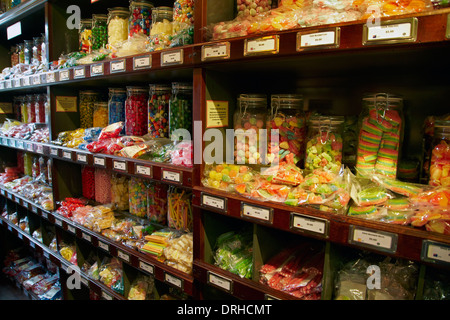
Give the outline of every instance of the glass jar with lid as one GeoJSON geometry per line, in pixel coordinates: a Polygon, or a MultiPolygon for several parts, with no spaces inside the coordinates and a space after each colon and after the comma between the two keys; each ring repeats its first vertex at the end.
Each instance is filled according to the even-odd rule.
{"type": "Polygon", "coordinates": [[[192,124],[192,90],[193,88],[191,83],[175,82],[172,85],[172,93],[169,102],[169,139],[174,135],[176,130],[181,129],[188,130],[191,134],[192,124]]]}
{"type": "Polygon", "coordinates": [[[48,67],[47,52],[47,47],[48,47],[46,42],[46,38],[45,34],[41,34],[41,41],[42,39],[41,46],[41,60],[44,66],[44,71],[47,71],[48,67]]]}
{"type": "Polygon", "coordinates": [[[129,31],[129,36],[132,37],[139,34],[149,36],[152,22],[152,14],[153,4],[148,1],[142,0],[140,1],[130,1],[129,31]]]}
{"type": "Polygon", "coordinates": [[[47,96],[46,94],[36,94],[35,97],[35,106],[36,122],[39,123],[46,123],[46,116],[47,116],[46,112],[47,96]]]}
{"type": "Polygon", "coordinates": [[[150,44],[151,50],[158,50],[166,48],[170,46],[173,29],[172,23],[173,19],[173,8],[162,6],[164,7],[158,7],[153,9],[152,14],[152,25],[150,33],[150,44]]]}
{"type": "Polygon", "coordinates": [[[92,17],[92,49],[94,50],[98,50],[102,48],[105,48],[108,42],[107,25],[108,16],[105,14],[94,14],[92,17]]]}
{"type": "Polygon", "coordinates": [[[33,57],[32,60],[33,64],[40,64],[42,61],[41,55],[42,47],[42,37],[34,37],[33,40],[33,44],[32,53],[33,57]]]}
{"type": "Polygon", "coordinates": [[[125,105],[125,131],[126,135],[143,136],[148,132],[147,108],[148,100],[148,89],[144,87],[132,86],[127,86],[127,99],[125,105]]]}
{"type": "Polygon", "coordinates": [[[169,138],[169,103],[171,95],[171,86],[163,84],[151,84],[149,87],[148,116],[148,132],[152,137],[157,138],[169,138]]]}
{"type": "Polygon", "coordinates": [[[334,172],[338,172],[341,166],[342,162],[343,138],[342,136],[344,117],[342,116],[312,115],[308,122],[308,131],[305,155],[305,169],[309,170],[322,169],[334,172]]]}
{"type": "Polygon", "coordinates": [[[22,102],[23,97],[21,96],[14,96],[13,100],[13,104],[15,119],[19,120],[17,121],[22,121],[22,112],[21,108],[22,102]]]}
{"type": "Polygon", "coordinates": [[[79,51],[82,52],[87,53],[91,53],[92,49],[93,40],[92,35],[92,19],[83,19],[80,21],[79,36],[79,51]]]}
{"type": "Polygon", "coordinates": [[[403,108],[403,100],[401,97],[388,93],[367,94],[363,99],[363,108],[359,118],[359,134],[357,152],[356,166],[358,173],[363,175],[373,173],[384,175],[391,178],[396,178],[404,127],[403,108]]]}
{"type": "Polygon", "coordinates": [[[119,44],[128,39],[128,33],[129,21],[130,13],[127,8],[121,7],[108,8],[108,18],[107,22],[108,28],[108,44],[113,47],[119,44]]]}
{"type": "Polygon", "coordinates": [[[237,102],[238,104],[236,112],[234,114],[234,126],[236,138],[235,145],[235,159],[237,164],[260,164],[265,162],[263,158],[267,152],[260,154],[259,137],[260,130],[266,128],[267,115],[267,96],[264,94],[240,94],[237,102]]]}
{"type": "Polygon", "coordinates": [[[31,64],[32,60],[32,53],[33,41],[31,40],[25,40],[24,43],[24,63],[27,64],[31,64]]]}
{"type": "Polygon", "coordinates": [[[17,45],[18,50],[19,62],[20,63],[22,64],[25,63],[25,58],[24,45],[25,44],[21,43],[17,45]]]}
{"type": "Polygon", "coordinates": [[[294,154],[294,162],[300,164],[304,158],[307,130],[305,113],[303,111],[303,99],[302,95],[296,94],[277,94],[271,96],[271,112],[267,124],[268,134],[270,135],[272,130],[278,130],[278,144],[270,144],[269,156],[280,154],[280,160],[286,155],[290,153],[294,154]]]}
{"type": "Polygon", "coordinates": [[[108,124],[108,102],[106,102],[100,101],[102,102],[97,102],[94,104],[93,119],[93,127],[100,127],[105,128],[108,124]]]}
{"type": "Polygon", "coordinates": [[[95,103],[99,100],[99,95],[97,92],[90,90],[83,90],[79,92],[80,100],[79,104],[80,122],[80,128],[89,128],[93,127],[93,115],[94,107],[95,103]]]}
{"type": "Polygon", "coordinates": [[[435,186],[443,186],[447,187],[450,186],[450,120],[436,120],[434,127],[434,135],[432,145],[432,149],[431,153],[430,160],[429,184],[435,186]]]}
{"type": "Polygon", "coordinates": [[[19,55],[18,51],[17,46],[12,46],[11,49],[11,53],[10,51],[11,57],[11,66],[13,67],[19,63],[19,55]]]}
{"type": "Polygon", "coordinates": [[[28,113],[28,123],[36,123],[36,119],[35,104],[35,96],[30,94],[26,96],[26,100],[28,113]]]}
{"type": "Polygon", "coordinates": [[[28,113],[27,104],[27,100],[26,96],[21,96],[20,95],[19,100],[21,111],[21,122],[24,123],[28,123],[28,113]]]}
{"type": "Polygon", "coordinates": [[[125,104],[127,97],[127,92],[125,88],[109,88],[108,112],[108,123],[111,124],[119,122],[125,122],[125,104]]]}

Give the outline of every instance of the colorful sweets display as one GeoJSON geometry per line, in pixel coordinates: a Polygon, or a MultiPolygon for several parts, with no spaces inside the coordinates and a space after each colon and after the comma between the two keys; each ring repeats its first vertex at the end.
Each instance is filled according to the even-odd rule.
{"type": "Polygon", "coordinates": [[[158,183],[149,183],[147,191],[147,218],[152,222],[160,224],[166,224],[167,220],[168,186],[164,184],[158,183]]]}
{"type": "Polygon", "coordinates": [[[93,42],[92,35],[92,20],[90,19],[84,19],[86,20],[81,20],[81,24],[79,32],[79,51],[82,52],[87,53],[91,53],[92,49],[93,42]]]}
{"type": "Polygon", "coordinates": [[[127,87],[127,99],[125,105],[125,131],[126,135],[139,136],[143,136],[148,133],[148,119],[147,115],[148,105],[148,90],[143,87],[127,87]]]}
{"type": "Polygon", "coordinates": [[[111,202],[117,210],[128,210],[129,206],[129,195],[128,191],[129,185],[129,177],[115,173],[113,173],[111,179],[111,202]]]}
{"type": "Polygon", "coordinates": [[[171,95],[171,87],[163,85],[150,85],[150,88],[148,104],[148,132],[152,138],[169,138],[169,103],[171,95]]]}
{"type": "Polygon", "coordinates": [[[147,182],[143,179],[135,177],[131,177],[129,180],[128,192],[129,196],[129,213],[138,217],[143,218],[147,217],[147,182]]]}
{"type": "Polygon", "coordinates": [[[153,5],[149,2],[143,0],[141,1],[131,1],[130,4],[129,30],[129,36],[132,37],[136,34],[141,34],[150,35],[150,31],[152,22],[152,17],[151,13],[152,11],[153,5]]]}
{"type": "Polygon", "coordinates": [[[178,188],[170,187],[168,191],[168,212],[167,214],[168,226],[177,230],[187,231],[191,231],[193,226],[192,198],[192,194],[183,189],[178,188]]]}
{"type": "Polygon", "coordinates": [[[47,99],[47,95],[43,94],[38,94],[36,95],[35,96],[35,112],[36,122],[39,123],[45,123],[46,121],[46,113],[47,99]]]}

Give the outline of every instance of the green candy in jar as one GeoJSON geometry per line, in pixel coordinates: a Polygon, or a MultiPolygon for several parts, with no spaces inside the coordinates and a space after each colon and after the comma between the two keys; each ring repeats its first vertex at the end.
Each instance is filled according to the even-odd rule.
{"type": "Polygon", "coordinates": [[[169,103],[169,129],[170,139],[177,129],[185,129],[191,132],[192,122],[192,84],[188,83],[182,83],[176,82],[172,84],[172,94],[169,103]]]}
{"type": "Polygon", "coordinates": [[[92,45],[92,49],[94,50],[98,50],[107,46],[108,40],[107,22],[108,18],[107,15],[99,14],[95,14],[94,16],[93,14],[92,35],[93,41],[92,45]]]}

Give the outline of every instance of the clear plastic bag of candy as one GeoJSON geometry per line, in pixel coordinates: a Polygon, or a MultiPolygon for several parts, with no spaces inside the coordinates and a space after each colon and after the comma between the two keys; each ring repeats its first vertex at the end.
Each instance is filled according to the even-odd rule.
{"type": "Polygon", "coordinates": [[[98,140],[108,139],[111,138],[118,138],[121,132],[124,127],[124,123],[122,122],[117,122],[112,124],[111,124],[102,129],[98,137],[98,140]]]}

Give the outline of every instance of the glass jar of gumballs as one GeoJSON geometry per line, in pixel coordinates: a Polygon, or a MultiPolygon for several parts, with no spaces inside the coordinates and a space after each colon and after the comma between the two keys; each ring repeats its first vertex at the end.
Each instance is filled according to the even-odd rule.
{"type": "Polygon", "coordinates": [[[267,117],[267,96],[263,94],[241,94],[238,98],[238,105],[237,110],[234,115],[234,126],[236,138],[235,141],[235,159],[237,164],[259,164],[264,163],[259,146],[259,134],[261,129],[265,129],[267,117]]]}
{"type": "Polygon", "coordinates": [[[109,124],[120,122],[125,122],[125,104],[127,97],[127,92],[125,88],[109,88],[108,112],[108,120],[109,124]]]}
{"type": "Polygon", "coordinates": [[[435,186],[442,186],[446,187],[450,186],[450,120],[436,120],[434,126],[434,135],[432,145],[430,160],[430,175],[429,184],[435,186]]]}
{"type": "Polygon", "coordinates": [[[149,90],[148,113],[148,133],[154,138],[169,138],[169,103],[171,95],[171,86],[162,84],[151,84],[149,90]]]}
{"type": "Polygon", "coordinates": [[[153,7],[154,7],[152,3],[148,1],[143,0],[141,1],[130,1],[130,6],[129,29],[129,36],[132,37],[138,34],[149,36],[152,22],[152,11],[153,7]]]}
{"type": "Polygon", "coordinates": [[[92,49],[92,19],[83,19],[80,21],[79,36],[79,51],[82,52],[87,53],[91,53],[92,49]]]}
{"type": "Polygon", "coordinates": [[[125,131],[126,135],[142,136],[148,133],[148,122],[147,118],[148,100],[148,89],[144,87],[129,86],[127,89],[127,99],[125,105],[125,131]]]}
{"type": "MultiPolygon", "coordinates": [[[[274,157],[277,153],[281,160],[284,156],[290,153],[294,154],[294,162],[297,163],[301,162],[304,158],[307,129],[306,124],[306,118],[303,109],[303,99],[302,95],[294,94],[279,94],[271,96],[271,114],[268,122],[267,123],[268,134],[270,135],[273,130],[278,130],[278,143],[271,143],[274,141],[268,140],[269,147],[269,157],[274,157]]],[[[273,161],[273,159],[268,160],[273,161]]]]}
{"type": "Polygon", "coordinates": [[[102,48],[105,48],[108,42],[107,25],[108,16],[104,14],[94,14],[92,17],[92,49],[94,50],[98,50],[102,48]]]}
{"type": "Polygon", "coordinates": [[[120,7],[108,8],[108,22],[107,20],[108,28],[108,44],[113,47],[119,44],[128,39],[128,35],[129,21],[130,13],[127,8],[120,7]]]}
{"type": "Polygon", "coordinates": [[[80,128],[88,128],[93,127],[93,118],[94,104],[98,101],[99,97],[98,93],[94,91],[88,90],[80,91],[80,102],[79,106],[80,120],[80,128]]]}
{"type": "Polygon", "coordinates": [[[172,138],[174,133],[177,129],[185,129],[191,132],[192,122],[192,84],[179,82],[173,82],[172,85],[172,92],[169,103],[169,138],[173,139],[172,138]]]}
{"type": "Polygon", "coordinates": [[[314,115],[309,119],[308,128],[308,132],[305,155],[305,170],[325,169],[334,172],[338,172],[341,166],[342,162],[343,139],[342,134],[344,119],[342,116],[330,116],[314,115]]]}

